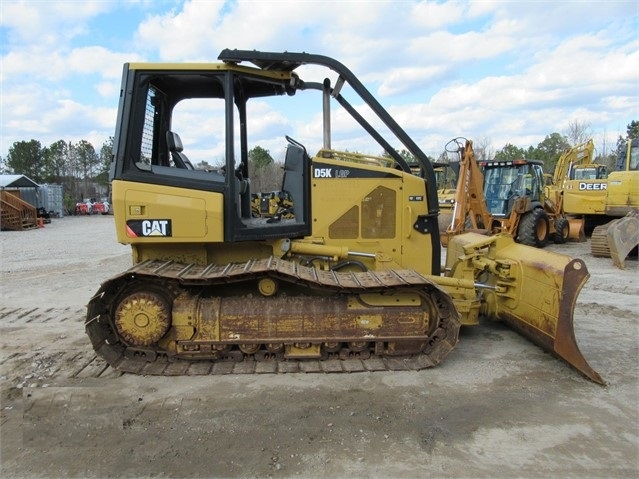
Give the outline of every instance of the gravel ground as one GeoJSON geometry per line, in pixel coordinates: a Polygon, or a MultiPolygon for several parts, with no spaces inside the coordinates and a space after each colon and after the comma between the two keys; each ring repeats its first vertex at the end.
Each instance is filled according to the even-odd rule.
{"type": "Polygon", "coordinates": [[[459,345],[438,368],[417,372],[381,372],[342,374],[290,374],[165,377],[121,375],[96,360],[83,327],[85,305],[103,281],[131,265],[130,249],[116,243],[112,216],[56,218],[44,228],[23,232],[1,232],[0,365],[0,478],[69,477],[408,477],[639,478],[639,338],[638,261],[626,260],[626,270],[615,269],[611,260],[591,257],[589,243],[573,243],[548,248],[584,259],[592,275],[579,298],[575,313],[575,335],[585,357],[609,384],[599,387],[502,325],[492,324],[462,330],[459,345]]]}

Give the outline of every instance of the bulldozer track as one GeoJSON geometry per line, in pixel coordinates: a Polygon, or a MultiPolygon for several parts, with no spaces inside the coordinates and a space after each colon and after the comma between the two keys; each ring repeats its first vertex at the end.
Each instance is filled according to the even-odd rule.
{"type": "Polygon", "coordinates": [[[144,375],[218,375],[222,374],[331,373],[395,370],[419,370],[437,365],[457,344],[460,320],[450,296],[425,277],[411,270],[395,270],[348,273],[324,271],[272,257],[239,264],[201,266],[170,261],[146,261],[105,282],[90,302],[87,310],[86,329],[99,359],[103,360],[115,370],[144,375]],[[304,287],[309,291],[318,290],[324,295],[328,291],[338,294],[356,295],[366,293],[419,291],[419,294],[433,298],[437,311],[436,324],[427,340],[427,345],[422,353],[403,356],[389,356],[373,355],[371,350],[357,351],[343,349],[320,359],[293,359],[261,351],[255,354],[245,354],[235,350],[219,359],[210,360],[176,357],[157,350],[142,350],[127,346],[115,332],[111,318],[114,300],[127,285],[134,281],[159,284],[176,291],[187,289],[254,281],[265,277],[275,278],[279,281],[304,287]]]}

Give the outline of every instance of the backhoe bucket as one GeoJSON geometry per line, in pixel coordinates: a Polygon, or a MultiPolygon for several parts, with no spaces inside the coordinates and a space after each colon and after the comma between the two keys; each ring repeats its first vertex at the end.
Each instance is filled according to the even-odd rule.
{"type": "Polygon", "coordinates": [[[635,216],[628,216],[612,221],[607,229],[607,238],[610,251],[610,255],[615,266],[621,269],[625,269],[625,259],[633,248],[639,245],[639,217],[635,216]]]}
{"type": "Polygon", "coordinates": [[[446,268],[453,277],[469,276],[471,270],[482,301],[482,313],[489,318],[502,321],[547,351],[562,359],[594,382],[605,385],[604,381],[598,373],[591,368],[583,356],[576,342],[573,326],[573,315],[577,297],[589,276],[585,263],[580,259],[573,259],[568,256],[518,244],[508,234],[488,237],[470,233],[451,238],[448,246],[446,268]]]}

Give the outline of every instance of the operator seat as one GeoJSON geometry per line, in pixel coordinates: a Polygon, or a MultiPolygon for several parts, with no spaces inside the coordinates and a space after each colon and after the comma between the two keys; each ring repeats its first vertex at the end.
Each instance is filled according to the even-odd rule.
{"type": "Polygon", "coordinates": [[[286,151],[285,157],[283,182],[281,191],[290,195],[293,204],[292,208],[295,220],[298,223],[304,222],[304,195],[305,173],[308,169],[308,155],[304,147],[295,142],[290,141],[286,151]]]}
{"type": "Polygon", "coordinates": [[[174,164],[179,168],[185,169],[194,170],[194,168],[192,164],[188,158],[183,152],[183,145],[181,139],[178,134],[167,130],[167,141],[168,147],[172,157],[174,164]]]}

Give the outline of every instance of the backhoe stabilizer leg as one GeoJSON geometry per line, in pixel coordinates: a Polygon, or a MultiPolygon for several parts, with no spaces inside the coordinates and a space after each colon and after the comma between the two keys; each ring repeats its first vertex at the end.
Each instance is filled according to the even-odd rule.
{"type": "Polygon", "coordinates": [[[447,255],[447,269],[454,275],[459,275],[472,264],[475,280],[481,293],[483,317],[502,321],[546,351],[562,359],[585,376],[598,384],[605,385],[605,381],[588,363],[578,347],[574,333],[573,316],[577,298],[589,275],[586,265],[581,259],[573,259],[568,256],[515,243],[511,238],[503,235],[487,238],[479,235],[463,234],[450,240],[447,255]],[[454,264],[455,258],[462,258],[457,261],[465,264],[466,268],[454,264]]]}

